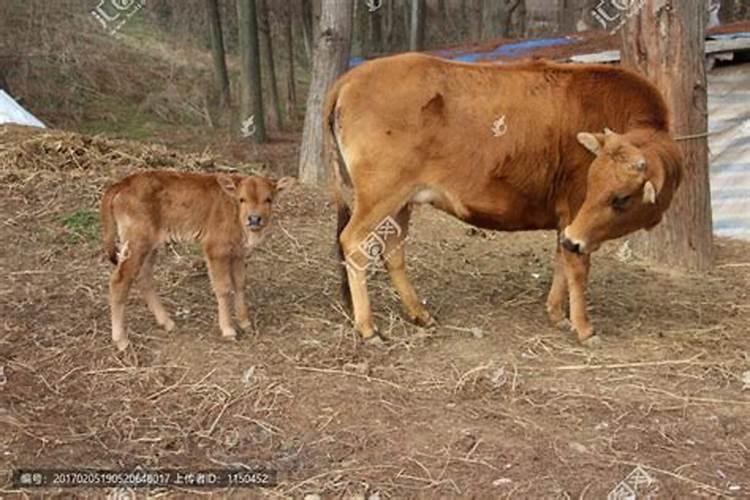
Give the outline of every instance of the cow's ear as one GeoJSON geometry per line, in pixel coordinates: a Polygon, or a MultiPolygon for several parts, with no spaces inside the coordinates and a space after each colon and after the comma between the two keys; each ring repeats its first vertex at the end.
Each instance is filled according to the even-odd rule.
{"type": "Polygon", "coordinates": [[[235,197],[237,192],[238,179],[232,176],[224,174],[219,174],[217,177],[217,182],[224,192],[230,196],[235,197]]]}
{"type": "Polygon", "coordinates": [[[293,186],[297,183],[297,179],[289,176],[285,176],[275,181],[275,187],[277,192],[283,191],[293,186]]]}
{"type": "Polygon", "coordinates": [[[604,143],[604,134],[594,134],[585,132],[577,133],[577,138],[578,142],[591,152],[597,156],[600,152],[604,143]]]}

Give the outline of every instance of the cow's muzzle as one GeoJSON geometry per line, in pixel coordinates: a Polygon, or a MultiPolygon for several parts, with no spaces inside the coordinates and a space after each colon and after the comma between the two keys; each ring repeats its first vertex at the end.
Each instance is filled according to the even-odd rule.
{"type": "Polygon", "coordinates": [[[247,219],[247,224],[248,228],[252,231],[258,231],[262,229],[266,224],[266,220],[262,216],[258,215],[250,215],[247,219]]]}
{"type": "Polygon", "coordinates": [[[561,244],[564,249],[570,252],[577,254],[581,254],[583,253],[582,249],[581,244],[574,241],[565,237],[561,238],[561,244]]]}

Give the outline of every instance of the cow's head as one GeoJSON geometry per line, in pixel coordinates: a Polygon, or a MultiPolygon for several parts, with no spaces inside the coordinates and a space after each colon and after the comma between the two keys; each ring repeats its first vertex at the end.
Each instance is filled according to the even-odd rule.
{"type": "Polygon", "coordinates": [[[578,133],[578,142],[596,156],[588,171],[585,199],[574,219],[562,232],[561,243],[566,250],[577,253],[589,253],[595,251],[606,240],[617,238],[642,228],[650,228],[658,223],[664,210],[668,207],[680,176],[680,154],[672,139],[652,133],[646,136],[634,134],[619,135],[606,128],[604,134],[578,133]],[[633,138],[637,138],[638,146],[634,145],[633,138]]]}
{"type": "Polygon", "coordinates": [[[297,181],[292,177],[283,177],[277,180],[259,176],[241,176],[219,175],[218,180],[221,187],[236,203],[239,221],[246,233],[249,241],[254,241],[265,232],[271,221],[272,205],[277,193],[293,185],[297,181]]]}

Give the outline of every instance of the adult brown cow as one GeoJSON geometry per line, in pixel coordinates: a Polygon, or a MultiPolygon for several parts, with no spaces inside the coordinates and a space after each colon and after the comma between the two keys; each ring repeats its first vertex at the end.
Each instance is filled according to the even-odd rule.
{"type": "Polygon", "coordinates": [[[553,229],[558,231],[553,280],[547,302],[548,315],[555,324],[564,320],[562,304],[569,290],[571,324],[582,342],[594,334],[586,313],[585,290],[591,253],[605,241],[658,224],[682,178],[682,157],[670,133],[668,108],[658,90],[641,76],[620,68],[601,65],[574,65],[535,61],[503,65],[457,63],[419,54],[406,54],[370,61],[343,75],[330,91],[324,109],[327,160],[332,165],[338,190],[340,255],[346,262],[342,289],[347,300],[350,293],[356,328],[366,340],[377,334],[367,294],[366,268],[372,256],[385,257],[386,267],[410,318],[421,326],[434,323],[405,274],[403,244],[413,203],[428,203],[474,226],[503,231],[553,229]]]}

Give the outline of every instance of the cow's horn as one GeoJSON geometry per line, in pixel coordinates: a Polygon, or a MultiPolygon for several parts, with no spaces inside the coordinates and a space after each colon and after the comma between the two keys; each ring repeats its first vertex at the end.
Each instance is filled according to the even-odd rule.
{"type": "Polygon", "coordinates": [[[644,183],[643,190],[643,199],[644,203],[648,203],[653,204],[656,202],[656,191],[654,186],[652,182],[649,180],[644,183]]]}

